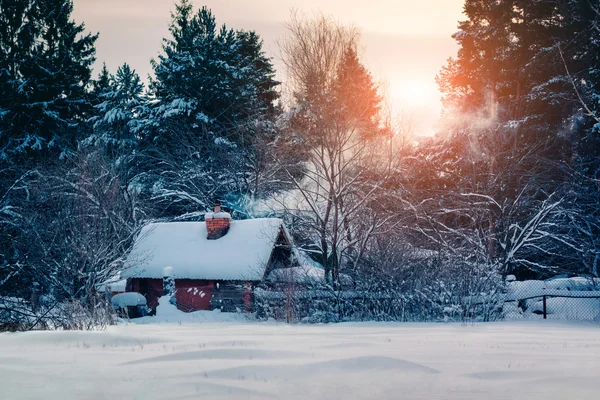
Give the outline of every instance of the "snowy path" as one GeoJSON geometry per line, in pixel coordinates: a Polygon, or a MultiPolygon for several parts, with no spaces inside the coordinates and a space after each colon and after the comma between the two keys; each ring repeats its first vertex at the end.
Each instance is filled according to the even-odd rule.
{"type": "Polygon", "coordinates": [[[235,323],[128,325],[113,327],[104,332],[35,332],[15,334],[0,334],[0,399],[49,399],[53,400],[116,399],[416,399],[600,399],[600,325],[539,321],[531,322],[478,324],[473,326],[441,324],[339,324],[310,326],[298,325],[235,323]]]}

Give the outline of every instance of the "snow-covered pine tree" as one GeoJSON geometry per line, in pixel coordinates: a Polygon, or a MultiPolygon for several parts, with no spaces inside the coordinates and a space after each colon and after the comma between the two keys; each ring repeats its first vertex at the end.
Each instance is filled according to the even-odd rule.
{"type": "MultiPolygon", "coordinates": [[[[596,246],[589,233],[597,231],[600,219],[596,205],[599,191],[596,179],[600,173],[600,136],[595,129],[599,121],[598,117],[600,85],[598,71],[600,64],[598,53],[600,49],[600,17],[593,3],[587,0],[571,0],[560,2],[522,1],[517,2],[522,21],[518,34],[520,46],[531,53],[522,65],[522,74],[527,78],[522,87],[523,95],[518,104],[524,114],[517,119],[521,131],[527,132],[527,150],[531,150],[534,140],[539,143],[544,138],[553,137],[555,144],[551,147],[538,152],[538,156],[551,160],[552,164],[562,164],[561,174],[553,176],[554,183],[548,192],[562,190],[568,198],[575,195],[577,200],[565,202],[561,210],[562,219],[556,220],[550,234],[557,238],[565,236],[552,253],[562,255],[549,258],[556,264],[571,271],[581,272],[583,265],[592,263],[593,256],[589,255],[596,246]],[[569,247],[565,244],[582,239],[582,244],[569,247]]],[[[535,178],[540,182],[552,176],[546,171],[540,171],[535,178]]]]}
{"type": "Polygon", "coordinates": [[[277,97],[272,63],[264,54],[260,38],[253,32],[236,31],[223,25],[218,28],[214,15],[206,6],[195,12],[189,0],[181,0],[172,14],[170,37],[163,40],[162,53],[152,63],[154,74],[150,84],[152,98],[147,112],[140,120],[134,132],[145,138],[144,144],[153,158],[162,160],[154,171],[156,180],[152,182],[153,199],[173,205],[167,214],[179,214],[210,207],[214,197],[237,197],[246,191],[251,167],[247,161],[257,134],[272,131],[264,128],[265,122],[274,120],[274,108],[272,103],[277,97]]]}
{"type": "Polygon", "coordinates": [[[3,96],[0,105],[0,153],[4,160],[26,159],[31,161],[41,154],[53,154],[63,156],[71,152],[75,144],[77,124],[84,120],[90,109],[86,89],[91,77],[91,66],[94,61],[96,35],[84,34],[84,24],[78,24],[71,20],[73,5],[71,0],[4,0],[0,5],[0,76],[3,96]]]}
{"type": "Polygon", "coordinates": [[[516,32],[521,42],[520,47],[528,50],[529,54],[522,64],[523,75],[527,78],[522,87],[523,96],[519,104],[524,115],[518,119],[527,126],[538,131],[539,135],[546,135],[549,130],[576,146],[580,138],[585,135],[596,122],[587,107],[594,107],[591,100],[592,93],[598,90],[598,83],[590,76],[597,62],[598,32],[593,28],[598,19],[594,14],[592,4],[586,0],[571,0],[558,3],[523,1],[519,4],[521,17],[524,22],[516,32]]]}
{"type": "Polygon", "coordinates": [[[32,48],[39,30],[38,24],[30,17],[34,12],[34,0],[3,0],[0,4],[0,93],[3,93],[0,97],[0,160],[6,162],[15,157],[15,151],[21,146],[25,136],[25,132],[21,132],[19,128],[25,118],[23,105],[27,103],[24,87],[26,80],[22,71],[24,64],[30,60],[32,48]]]}
{"type": "Polygon", "coordinates": [[[138,74],[126,63],[125,63],[117,69],[116,75],[110,77],[104,67],[98,79],[95,83],[94,88],[98,96],[100,103],[95,106],[97,115],[88,120],[93,124],[93,134],[84,140],[84,144],[100,144],[110,148],[123,150],[134,146],[135,140],[132,130],[132,126],[146,104],[146,99],[144,93],[144,87],[138,74]]]}
{"type": "MultiPolygon", "coordinates": [[[[1,295],[24,296],[37,278],[30,268],[35,261],[30,255],[33,251],[29,238],[40,231],[39,218],[41,214],[56,215],[50,203],[57,200],[47,193],[39,194],[38,183],[40,164],[47,168],[62,155],[71,153],[75,148],[78,123],[84,120],[90,108],[87,91],[95,50],[94,45],[97,35],[84,34],[84,25],[71,21],[72,1],[62,0],[1,0],[0,5],[0,253],[0,281],[10,288],[1,295]],[[45,198],[45,205],[38,202],[38,198],[45,198]],[[32,214],[27,214],[27,209],[33,210],[32,214]]],[[[40,242],[39,236],[34,241],[40,242]]]]}
{"type": "Polygon", "coordinates": [[[441,71],[437,79],[444,98],[445,107],[465,113],[477,114],[481,117],[492,119],[511,111],[507,103],[514,95],[517,90],[514,78],[520,76],[514,50],[518,42],[513,39],[511,27],[519,21],[513,0],[505,1],[466,0],[464,4],[464,13],[468,18],[459,23],[459,30],[453,36],[460,46],[456,57],[449,59],[448,63],[441,71]]]}
{"type": "MultiPolygon", "coordinates": [[[[458,119],[470,126],[454,126],[447,137],[461,136],[461,146],[467,144],[466,153],[476,157],[485,166],[478,180],[483,183],[475,194],[490,196],[490,233],[493,240],[529,221],[535,220],[549,204],[561,203],[560,213],[582,221],[577,215],[593,215],[598,212],[593,207],[582,214],[577,207],[565,208],[560,196],[570,197],[574,193],[578,193],[580,205],[594,198],[597,187],[594,181],[600,143],[598,136],[592,133],[596,122],[598,81],[594,74],[598,69],[598,14],[593,3],[586,0],[547,2],[528,0],[513,0],[493,2],[478,0],[466,0],[464,9],[468,19],[459,24],[460,31],[454,35],[460,47],[457,59],[451,59],[438,78],[449,116],[458,111],[468,118],[458,119]],[[581,193],[583,181],[587,181],[587,189],[581,193]]],[[[571,238],[564,240],[565,232],[574,232],[566,220],[553,216],[554,220],[541,222],[549,226],[544,240],[529,249],[522,246],[518,262],[509,261],[509,268],[538,271],[557,266],[574,272],[582,264],[569,259],[571,238]]],[[[444,148],[442,154],[460,169],[455,176],[465,180],[464,171],[472,170],[465,156],[444,148]]],[[[515,244],[507,241],[493,247],[492,254],[506,260],[515,244]]],[[[460,190],[464,195],[465,183],[458,182],[460,190]]],[[[453,180],[445,171],[446,180],[453,180]]]]}
{"type": "Polygon", "coordinates": [[[112,85],[112,80],[113,78],[108,69],[105,62],[103,66],[96,79],[92,81],[92,88],[90,92],[91,100],[93,105],[95,106],[98,104],[103,102],[102,95],[109,91],[112,85]]]}
{"type": "MultiPolygon", "coordinates": [[[[598,69],[598,14],[590,0],[572,0],[557,2],[544,2],[529,0],[513,0],[493,2],[478,0],[466,0],[464,8],[467,20],[460,22],[458,32],[453,36],[460,46],[457,58],[450,60],[440,73],[438,82],[445,97],[446,109],[466,113],[480,126],[482,116],[489,123],[509,124],[517,130],[524,149],[550,137],[557,140],[540,155],[556,161],[567,156],[570,139],[576,142],[598,122],[597,107],[598,79],[593,76],[598,69]]],[[[587,151],[592,143],[587,143],[578,150],[587,151]]]]}
{"type": "Polygon", "coordinates": [[[273,65],[271,59],[266,56],[262,47],[263,43],[262,39],[253,31],[247,31],[241,30],[236,32],[236,38],[241,42],[239,50],[242,64],[247,65],[245,72],[246,78],[252,86],[251,91],[256,91],[256,102],[254,106],[259,111],[261,116],[265,115],[271,119],[275,117],[277,112],[275,104],[279,97],[279,92],[276,90],[280,83],[275,78],[276,73],[273,65]]]}
{"type": "MultiPolygon", "coordinates": [[[[227,138],[236,141],[235,131],[273,108],[272,103],[276,98],[274,74],[271,62],[262,52],[262,42],[254,32],[237,32],[224,26],[218,28],[213,13],[205,6],[194,15],[191,3],[186,0],[182,0],[176,7],[170,27],[171,37],[163,41],[163,53],[157,59],[152,61],[155,75],[151,82],[150,88],[157,100],[149,126],[159,127],[159,121],[164,121],[175,116],[188,122],[192,129],[207,130],[217,135],[232,136],[227,138]]],[[[163,128],[154,133],[155,140],[166,134],[163,128]]]]}

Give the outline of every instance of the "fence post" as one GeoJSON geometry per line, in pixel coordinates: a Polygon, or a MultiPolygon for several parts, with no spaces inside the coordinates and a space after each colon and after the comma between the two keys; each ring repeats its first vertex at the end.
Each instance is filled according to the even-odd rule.
{"type": "Polygon", "coordinates": [[[547,319],[547,308],[546,299],[546,295],[544,295],[543,298],[543,318],[546,319],[547,319]]]}

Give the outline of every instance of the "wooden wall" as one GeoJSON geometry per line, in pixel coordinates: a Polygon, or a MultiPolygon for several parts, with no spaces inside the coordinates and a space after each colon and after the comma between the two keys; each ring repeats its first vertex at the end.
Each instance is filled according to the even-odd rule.
{"type": "Polygon", "coordinates": [[[183,311],[187,312],[199,310],[211,310],[211,299],[215,282],[207,280],[175,279],[175,296],[178,308],[183,311]]]}
{"type": "MultiPolygon", "coordinates": [[[[216,309],[226,312],[239,312],[250,311],[252,307],[254,283],[241,281],[223,281],[180,279],[175,279],[175,298],[178,309],[185,312],[201,310],[212,310],[216,309]]],[[[163,294],[163,279],[139,278],[128,279],[127,292],[138,292],[145,296],[149,309],[155,309],[158,304],[158,300],[163,294]]]]}

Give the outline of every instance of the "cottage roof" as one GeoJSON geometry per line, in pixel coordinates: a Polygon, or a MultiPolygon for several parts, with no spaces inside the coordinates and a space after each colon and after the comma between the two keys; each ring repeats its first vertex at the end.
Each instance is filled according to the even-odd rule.
{"type": "Polygon", "coordinates": [[[144,227],[137,238],[125,264],[121,277],[126,278],[163,278],[163,268],[172,266],[175,279],[238,280],[258,281],[263,278],[268,262],[280,231],[285,231],[282,220],[274,218],[257,219],[231,221],[228,233],[217,240],[207,240],[206,222],[183,222],[153,223],[144,227]]]}
{"type": "Polygon", "coordinates": [[[103,292],[126,292],[126,283],[127,283],[126,279],[122,279],[118,271],[116,274],[104,282],[100,283],[96,285],[98,291],[102,293],[103,292]]]}

